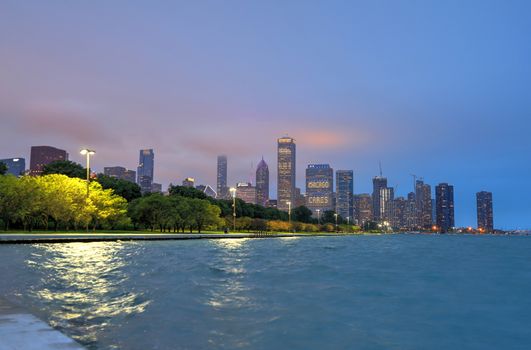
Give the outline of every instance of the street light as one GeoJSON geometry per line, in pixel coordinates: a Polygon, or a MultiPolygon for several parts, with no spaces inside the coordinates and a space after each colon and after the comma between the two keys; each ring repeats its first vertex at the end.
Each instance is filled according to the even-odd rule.
{"type": "Polygon", "coordinates": [[[289,226],[289,230],[291,231],[291,201],[287,201],[288,209],[289,226]]]}
{"type": "Polygon", "coordinates": [[[318,225],[320,225],[320,209],[316,209],[318,217],[318,225]]]}
{"type": "Polygon", "coordinates": [[[236,231],[236,188],[232,187],[229,190],[232,196],[233,200],[233,230],[236,231]]]}
{"type": "Polygon", "coordinates": [[[96,153],[94,150],[86,149],[82,149],[80,152],[81,155],[86,155],[86,160],[87,178],[86,177],[87,185],[87,198],[89,197],[89,193],[90,173],[90,156],[95,154],[96,153]]]}
{"type": "Polygon", "coordinates": [[[334,213],[335,220],[336,232],[338,231],[338,214],[336,213],[334,213]]]}

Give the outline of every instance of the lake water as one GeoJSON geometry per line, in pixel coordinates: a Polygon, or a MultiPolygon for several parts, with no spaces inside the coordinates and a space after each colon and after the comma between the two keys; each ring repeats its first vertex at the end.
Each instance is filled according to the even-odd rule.
{"type": "Polygon", "coordinates": [[[0,295],[23,305],[48,322],[92,349],[420,349],[531,349],[531,237],[391,235],[385,236],[255,239],[17,245],[0,245],[0,295]]]}

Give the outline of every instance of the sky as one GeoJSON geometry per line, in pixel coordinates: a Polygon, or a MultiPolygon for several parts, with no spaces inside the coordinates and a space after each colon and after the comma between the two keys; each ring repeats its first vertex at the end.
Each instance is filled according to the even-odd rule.
{"type": "Polygon", "coordinates": [[[248,181],[262,155],[270,167],[272,197],[276,197],[276,138],[289,134],[297,141],[297,186],[304,190],[304,172],[308,163],[328,163],[335,169],[354,169],[354,193],[369,193],[380,163],[396,194],[404,196],[413,189],[412,173],[434,186],[445,181],[455,186],[456,226],[476,226],[475,193],[482,190],[493,191],[495,222],[497,228],[531,228],[531,140],[528,135],[531,127],[531,1],[119,1],[37,1],[3,0],[0,4],[0,158],[25,157],[29,165],[30,145],[49,145],[68,150],[72,161],[84,162],[78,151],[85,146],[97,150],[91,163],[98,172],[105,166],[119,165],[136,170],[139,148],[155,149],[155,181],[164,185],[180,183],[185,177],[194,177],[197,183],[216,185],[216,155],[227,154],[229,166],[229,183],[248,181]]]}

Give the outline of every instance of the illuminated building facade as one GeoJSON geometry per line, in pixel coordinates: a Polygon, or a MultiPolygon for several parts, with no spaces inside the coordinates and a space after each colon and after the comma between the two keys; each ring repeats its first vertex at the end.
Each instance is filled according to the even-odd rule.
{"type": "Polygon", "coordinates": [[[394,188],[385,187],[380,189],[380,200],[379,207],[380,213],[379,217],[382,222],[388,222],[390,225],[393,219],[394,211],[393,205],[394,203],[394,188]]]}
{"type": "Polygon", "coordinates": [[[195,183],[195,179],[190,177],[188,177],[182,181],[182,186],[187,187],[194,187],[195,183]]]}
{"type": "Polygon", "coordinates": [[[377,176],[373,178],[372,204],[373,216],[373,220],[377,222],[383,221],[381,206],[381,189],[387,188],[387,178],[381,176],[377,176]]]}
{"type": "Polygon", "coordinates": [[[223,155],[219,155],[217,158],[217,194],[218,198],[224,199],[228,199],[227,175],[227,156],[223,155]]]}
{"type": "Polygon", "coordinates": [[[256,203],[262,206],[266,206],[266,204],[269,199],[269,171],[267,163],[262,159],[257,166],[256,173],[256,203]]]}
{"type": "Polygon", "coordinates": [[[372,220],[373,213],[372,208],[372,199],[371,195],[367,193],[368,194],[358,194],[353,196],[354,219],[353,223],[362,226],[366,223],[372,220]]]}
{"type": "Polygon", "coordinates": [[[348,216],[352,222],[353,216],[353,171],[351,170],[336,170],[336,213],[340,215],[345,220],[348,216]]]}
{"type": "Polygon", "coordinates": [[[333,169],[327,164],[309,164],[306,170],[306,205],[314,214],[319,209],[323,213],[330,210],[334,210],[333,201],[333,169]]]}
{"type": "Polygon", "coordinates": [[[7,159],[0,159],[0,163],[4,163],[7,167],[7,174],[10,174],[16,176],[20,176],[25,174],[25,169],[26,167],[24,158],[9,158],[7,159]]]}
{"type": "Polygon", "coordinates": [[[437,220],[436,224],[439,231],[442,232],[447,232],[455,226],[454,217],[454,187],[446,183],[442,183],[436,186],[436,216],[437,220]]]}
{"type": "Polygon", "coordinates": [[[277,140],[277,165],[278,169],[277,180],[277,208],[284,211],[288,210],[288,202],[295,203],[296,173],[296,147],[295,140],[290,137],[284,137],[277,140]]]}
{"type": "Polygon", "coordinates": [[[430,229],[433,224],[432,216],[433,218],[432,205],[431,186],[425,183],[421,180],[417,180],[415,186],[415,193],[417,213],[417,226],[422,229],[430,229]]]}
{"type": "Polygon", "coordinates": [[[30,175],[36,176],[42,174],[44,166],[56,161],[68,160],[68,153],[64,150],[49,146],[31,146],[30,163],[30,175]]]}
{"type": "Polygon", "coordinates": [[[477,204],[477,225],[481,232],[489,233],[493,232],[494,228],[493,221],[493,201],[491,192],[482,191],[476,194],[477,204]]]}
{"type": "Polygon", "coordinates": [[[256,187],[252,186],[252,184],[250,183],[238,183],[236,189],[236,198],[238,198],[249,204],[256,204],[256,187]]]}
{"type": "Polygon", "coordinates": [[[153,149],[144,149],[139,151],[139,164],[137,168],[137,182],[140,186],[143,193],[152,192],[152,185],[154,178],[154,153],[153,149]]]}
{"type": "Polygon", "coordinates": [[[399,230],[403,230],[407,228],[406,214],[408,202],[404,197],[399,197],[394,199],[393,204],[393,216],[391,222],[391,226],[399,230]]]}

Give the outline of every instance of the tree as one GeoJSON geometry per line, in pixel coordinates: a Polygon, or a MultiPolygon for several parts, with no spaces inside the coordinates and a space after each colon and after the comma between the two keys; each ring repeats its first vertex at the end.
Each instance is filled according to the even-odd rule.
{"type": "Polygon", "coordinates": [[[108,176],[100,173],[97,177],[97,182],[99,182],[103,189],[112,189],[115,194],[120,196],[124,198],[129,202],[142,196],[141,189],[139,185],[129,181],[108,176]]]}
{"type": "Polygon", "coordinates": [[[61,174],[74,178],[86,179],[86,169],[79,164],[68,160],[61,160],[50,163],[44,166],[43,170],[42,175],[61,174]]]}
{"type": "Polygon", "coordinates": [[[312,221],[312,211],[305,206],[300,206],[292,210],[292,213],[294,220],[305,223],[311,223],[312,221]]]}
{"type": "Polygon", "coordinates": [[[205,199],[207,198],[207,195],[201,191],[193,187],[184,186],[180,186],[170,185],[168,191],[170,195],[176,195],[188,198],[205,199]]]}
{"type": "Polygon", "coordinates": [[[0,175],[5,175],[7,173],[8,169],[7,165],[5,163],[1,162],[0,163],[0,175]]]}
{"type": "Polygon", "coordinates": [[[221,210],[216,206],[209,203],[208,201],[199,199],[190,199],[189,201],[191,213],[191,216],[193,224],[200,234],[204,227],[211,225],[215,225],[219,224],[220,220],[220,216],[221,210]]]}

